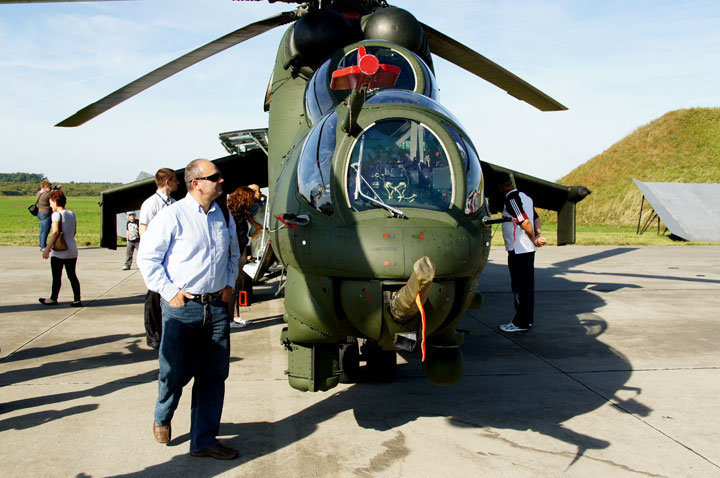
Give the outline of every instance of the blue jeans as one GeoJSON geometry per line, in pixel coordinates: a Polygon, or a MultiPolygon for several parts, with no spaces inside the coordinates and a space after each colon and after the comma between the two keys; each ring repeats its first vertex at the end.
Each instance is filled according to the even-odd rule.
{"type": "Polygon", "coordinates": [[[40,227],[39,240],[39,244],[40,248],[45,248],[48,235],[51,228],[51,213],[38,213],[37,217],[39,221],[40,227]]]}
{"type": "Polygon", "coordinates": [[[165,426],[169,425],[179,402],[183,387],[194,377],[194,383],[192,388],[191,411],[190,452],[201,451],[214,445],[217,441],[224,399],[224,383],[229,371],[229,321],[228,304],[218,299],[211,304],[201,304],[195,301],[189,301],[182,307],[172,307],[163,298],[162,303],[163,326],[159,355],[158,398],[155,411],[155,421],[159,424],[165,426]]]}

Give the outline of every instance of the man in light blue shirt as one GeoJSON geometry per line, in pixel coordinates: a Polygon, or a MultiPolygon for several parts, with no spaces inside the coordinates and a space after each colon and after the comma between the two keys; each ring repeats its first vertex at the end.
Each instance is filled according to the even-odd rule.
{"type": "Polygon", "coordinates": [[[189,193],[185,198],[159,211],[142,237],[138,257],[138,265],[148,288],[161,294],[163,326],[159,352],[158,396],[152,433],[159,443],[168,443],[171,438],[171,421],[184,386],[194,377],[191,410],[190,450],[192,456],[205,456],[221,459],[234,459],[238,452],[221,444],[217,440],[224,398],[224,383],[229,371],[229,339],[230,301],[238,270],[239,249],[233,217],[214,200],[222,194],[223,180],[217,167],[209,160],[199,159],[189,163],[185,170],[185,182],[189,193]]]}

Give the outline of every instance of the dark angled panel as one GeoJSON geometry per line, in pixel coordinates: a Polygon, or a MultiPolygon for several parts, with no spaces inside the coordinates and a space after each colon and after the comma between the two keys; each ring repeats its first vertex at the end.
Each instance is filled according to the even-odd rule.
{"type": "MultiPolygon", "coordinates": [[[[157,190],[154,178],[149,178],[104,191],[101,195],[101,247],[113,249],[117,248],[116,214],[131,210],[139,210],[143,202],[157,190]]],[[[224,192],[230,193],[240,186],[254,183],[262,187],[267,187],[267,155],[257,148],[244,153],[235,154],[212,160],[221,172],[224,180],[224,192]]],[[[177,191],[171,195],[176,199],[180,199],[188,193],[184,183],[184,168],[176,170],[180,184],[177,191]]]]}

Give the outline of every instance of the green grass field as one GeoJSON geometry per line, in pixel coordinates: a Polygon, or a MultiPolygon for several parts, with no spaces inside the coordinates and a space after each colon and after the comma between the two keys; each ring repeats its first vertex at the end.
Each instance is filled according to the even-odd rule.
{"type": "MultiPolygon", "coordinates": [[[[35,196],[1,196],[0,201],[0,246],[29,246],[38,244],[39,224],[37,218],[28,212],[27,207],[35,202],[35,196]]],[[[68,197],[66,208],[75,212],[77,219],[77,230],[76,241],[79,246],[99,246],[100,234],[100,216],[99,197],[68,197]]]]}
{"type": "MultiPolygon", "coordinates": [[[[708,244],[714,243],[705,243],[689,242],[681,240],[673,240],[668,232],[663,235],[657,234],[657,229],[650,228],[642,235],[637,235],[635,227],[611,226],[583,226],[579,225],[576,229],[576,245],[597,245],[630,246],[665,245],[672,246],[708,244]]],[[[548,241],[547,246],[557,246],[556,234],[557,230],[556,224],[544,224],[542,233],[548,241]]],[[[502,232],[498,226],[494,226],[492,246],[503,246],[502,232]]],[[[665,229],[663,225],[661,232],[665,229]]]]}
{"type": "MultiPolygon", "coordinates": [[[[32,246],[38,243],[39,224],[36,218],[27,211],[27,207],[34,202],[34,196],[0,196],[0,246],[32,246]]],[[[634,227],[610,226],[577,226],[577,245],[629,245],[633,246],[650,245],[691,245],[696,243],[672,240],[668,234],[660,235],[652,228],[642,235],[636,235],[634,227]]],[[[78,220],[78,227],[76,239],[79,246],[99,246],[100,236],[100,216],[99,197],[68,197],[67,208],[74,211],[78,220]]],[[[548,222],[543,226],[543,234],[548,240],[548,245],[556,245],[556,225],[548,222]]],[[[492,244],[501,247],[503,243],[501,230],[496,225],[493,229],[494,234],[492,244]]],[[[125,239],[119,238],[118,244],[125,245],[125,239]]]]}

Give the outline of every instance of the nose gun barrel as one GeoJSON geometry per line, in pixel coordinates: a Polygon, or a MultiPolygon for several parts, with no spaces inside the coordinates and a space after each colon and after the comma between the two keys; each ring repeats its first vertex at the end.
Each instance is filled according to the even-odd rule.
{"type": "Polygon", "coordinates": [[[426,255],[416,261],[413,267],[413,271],[406,285],[401,288],[394,296],[390,304],[390,311],[395,321],[399,323],[405,323],[418,313],[419,310],[415,301],[416,296],[420,294],[421,301],[424,302],[428,295],[428,292],[436,273],[436,266],[426,255]]]}
{"type": "Polygon", "coordinates": [[[508,217],[504,217],[493,219],[487,216],[483,216],[482,221],[483,225],[489,225],[507,222],[511,222],[512,218],[508,217]]]}

